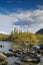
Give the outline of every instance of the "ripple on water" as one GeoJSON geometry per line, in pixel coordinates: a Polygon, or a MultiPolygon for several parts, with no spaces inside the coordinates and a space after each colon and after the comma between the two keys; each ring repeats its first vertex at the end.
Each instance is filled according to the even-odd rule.
{"type": "Polygon", "coordinates": [[[9,65],[13,65],[15,61],[16,62],[18,60],[18,56],[17,58],[13,56],[14,57],[11,57],[7,58],[8,64],[9,65]]]}
{"type": "Polygon", "coordinates": [[[37,65],[43,65],[43,58],[42,56],[40,63],[37,65]]]}

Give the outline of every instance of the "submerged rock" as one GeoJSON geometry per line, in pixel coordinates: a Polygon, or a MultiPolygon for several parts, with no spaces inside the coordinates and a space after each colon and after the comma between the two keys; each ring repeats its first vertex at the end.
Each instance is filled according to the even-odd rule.
{"type": "Polygon", "coordinates": [[[16,64],[14,65],[26,65],[26,63],[20,61],[18,61],[14,63],[16,64]]]}
{"type": "Polygon", "coordinates": [[[6,52],[8,53],[4,52],[3,54],[8,57],[10,57],[14,56],[14,53],[10,52],[6,52]]]}
{"type": "Polygon", "coordinates": [[[4,45],[0,45],[1,48],[6,46],[4,46],[4,45]]]}

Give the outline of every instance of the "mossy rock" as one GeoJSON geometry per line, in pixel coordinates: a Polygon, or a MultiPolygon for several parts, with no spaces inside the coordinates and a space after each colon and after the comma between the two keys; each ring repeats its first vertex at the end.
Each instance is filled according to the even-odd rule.
{"type": "Polygon", "coordinates": [[[3,63],[5,64],[1,64],[4,65],[8,65],[8,62],[3,63]]]}
{"type": "Polygon", "coordinates": [[[0,65],[4,64],[5,63],[7,58],[4,54],[0,53],[0,65]]]}

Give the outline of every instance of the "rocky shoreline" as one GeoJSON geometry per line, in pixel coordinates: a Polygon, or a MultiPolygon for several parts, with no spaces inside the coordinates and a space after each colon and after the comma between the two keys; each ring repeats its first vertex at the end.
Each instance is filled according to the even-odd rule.
{"type": "Polygon", "coordinates": [[[3,55],[7,57],[14,57],[12,56],[16,57],[19,57],[19,60],[13,63],[17,64],[24,65],[25,62],[30,62],[35,63],[39,63],[41,59],[39,58],[43,57],[43,51],[42,53],[43,49],[42,51],[40,50],[27,49],[9,49],[9,52],[2,52],[3,55]]]}

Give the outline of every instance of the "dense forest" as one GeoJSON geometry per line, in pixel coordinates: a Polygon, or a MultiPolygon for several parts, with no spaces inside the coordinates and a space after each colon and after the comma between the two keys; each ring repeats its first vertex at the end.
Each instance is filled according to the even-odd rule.
{"type": "Polygon", "coordinates": [[[0,40],[3,41],[11,41],[15,43],[20,43],[25,42],[29,44],[43,44],[43,35],[39,34],[35,34],[27,32],[20,32],[22,31],[18,32],[18,31],[15,27],[14,31],[12,31],[10,35],[8,35],[0,34],[0,40]]]}

